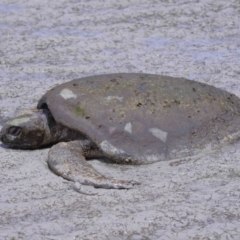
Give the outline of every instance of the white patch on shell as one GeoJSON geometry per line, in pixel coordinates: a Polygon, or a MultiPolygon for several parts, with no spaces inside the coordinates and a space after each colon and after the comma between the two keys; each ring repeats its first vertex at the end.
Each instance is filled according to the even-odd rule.
{"type": "Polygon", "coordinates": [[[21,118],[17,118],[7,121],[7,124],[15,126],[18,126],[22,124],[23,123],[29,122],[30,118],[28,117],[23,117],[21,118]]]}
{"type": "Polygon", "coordinates": [[[168,133],[158,128],[150,128],[149,130],[153,135],[154,136],[164,142],[166,142],[168,133]]]}
{"type": "Polygon", "coordinates": [[[115,147],[106,140],[104,140],[104,141],[100,143],[101,148],[103,151],[112,155],[116,155],[120,154],[125,153],[122,149],[119,149],[115,147]]]}
{"type": "Polygon", "coordinates": [[[123,101],[123,97],[115,96],[109,96],[105,98],[106,100],[110,101],[115,99],[121,102],[123,101]]]}
{"type": "Polygon", "coordinates": [[[132,133],[132,126],[131,122],[130,122],[126,124],[124,128],[125,131],[131,133],[132,133]]]}
{"type": "Polygon", "coordinates": [[[77,97],[77,95],[73,93],[70,89],[69,89],[66,88],[62,90],[59,95],[65,99],[73,98],[76,99],[77,97]]]}

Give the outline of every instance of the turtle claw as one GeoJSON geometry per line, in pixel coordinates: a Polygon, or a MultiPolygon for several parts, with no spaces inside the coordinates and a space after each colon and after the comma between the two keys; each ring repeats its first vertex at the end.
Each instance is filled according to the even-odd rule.
{"type": "Polygon", "coordinates": [[[133,180],[130,180],[129,183],[134,186],[137,185],[141,185],[141,183],[137,181],[133,180]]]}

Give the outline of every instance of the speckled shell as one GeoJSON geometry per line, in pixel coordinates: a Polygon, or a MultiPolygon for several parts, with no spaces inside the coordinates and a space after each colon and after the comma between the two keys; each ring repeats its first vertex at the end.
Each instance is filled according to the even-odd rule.
{"type": "Polygon", "coordinates": [[[236,96],[225,91],[205,84],[180,78],[147,74],[121,73],[87,77],[74,80],[57,86],[46,93],[39,101],[38,108],[48,107],[56,121],[63,125],[82,133],[93,141],[99,146],[109,145],[114,149],[128,154],[138,162],[150,162],[162,160],[176,159],[197,154],[210,149],[237,138],[240,124],[240,100],[236,96]]]}

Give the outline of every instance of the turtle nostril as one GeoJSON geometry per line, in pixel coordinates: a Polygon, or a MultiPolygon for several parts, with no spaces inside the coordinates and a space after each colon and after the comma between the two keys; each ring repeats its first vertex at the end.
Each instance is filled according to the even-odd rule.
{"type": "Polygon", "coordinates": [[[10,127],[7,132],[7,133],[11,135],[16,136],[20,135],[22,131],[21,127],[10,127]]]}

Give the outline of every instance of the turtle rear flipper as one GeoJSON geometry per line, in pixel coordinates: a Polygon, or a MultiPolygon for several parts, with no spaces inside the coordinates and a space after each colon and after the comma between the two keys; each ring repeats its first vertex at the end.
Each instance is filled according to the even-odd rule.
{"type": "Polygon", "coordinates": [[[91,157],[102,157],[103,155],[99,149],[99,151],[94,148],[91,152],[91,146],[89,146],[88,141],[81,141],[77,140],[79,141],[63,142],[59,143],[53,146],[49,152],[48,157],[48,163],[49,167],[53,172],[62,177],[66,179],[74,182],[78,182],[83,185],[88,185],[92,186],[96,188],[115,189],[130,189],[134,185],[140,183],[133,181],[119,180],[112,178],[108,178],[97,172],[86,160],[86,158],[91,157]]]}

